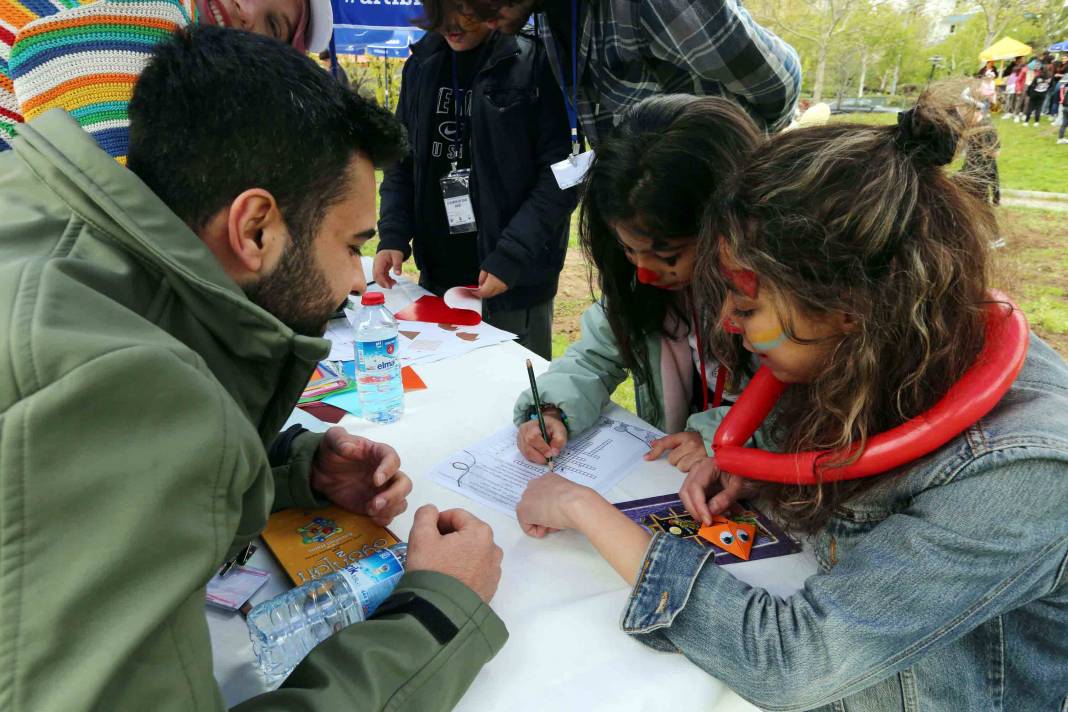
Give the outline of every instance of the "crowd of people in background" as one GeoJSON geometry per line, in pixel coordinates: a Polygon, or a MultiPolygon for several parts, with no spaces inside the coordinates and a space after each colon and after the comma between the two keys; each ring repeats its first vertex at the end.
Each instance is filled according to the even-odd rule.
{"type": "MultiPolygon", "coordinates": [[[[1057,144],[1068,144],[1065,133],[1068,116],[1068,60],[1058,58],[1048,52],[1040,56],[1034,56],[1029,59],[1021,56],[1005,66],[1001,73],[1002,80],[1000,102],[1003,120],[1011,119],[1016,123],[1030,124],[1034,127],[1039,126],[1041,117],[1046,114],[1054,125],[1059,125],[1057,144]]],[[[996,92],[997,69],[991,60],[978,72],[981,87],[980,94],[992,104],[997,99],[996,92]]]]}

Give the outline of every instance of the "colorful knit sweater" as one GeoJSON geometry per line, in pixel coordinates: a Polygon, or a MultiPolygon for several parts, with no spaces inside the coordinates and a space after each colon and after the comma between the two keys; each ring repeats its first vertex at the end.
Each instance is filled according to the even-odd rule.
{"type": "Polygon", "coordinates": [[[128,105],[139,74],[147,64],[155,44],[196,19],[194,0],[0,0],[0,151],[10,148],[7,142],[17,131],[17,125],[53,108],[66,109],[106,152],[125,164],[129,141],[128,105]]]}

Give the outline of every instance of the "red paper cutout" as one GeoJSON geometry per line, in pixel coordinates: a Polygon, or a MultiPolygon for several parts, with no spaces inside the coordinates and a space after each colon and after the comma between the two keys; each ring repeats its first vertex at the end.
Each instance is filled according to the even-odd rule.
{"type": "Polygon", "coordinates": [[[441,297],[426,295],[404,309],[396,313],[395,317],[401,320],[474,326],[479,324],[482,320],[480,315],[475,311],[463,309],[454,309],[447,306],[441,297]]]}

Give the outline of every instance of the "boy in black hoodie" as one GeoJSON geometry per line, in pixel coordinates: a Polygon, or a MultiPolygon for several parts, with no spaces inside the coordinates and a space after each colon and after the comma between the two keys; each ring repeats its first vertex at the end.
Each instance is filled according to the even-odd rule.
{"type": "Polygon", "coordinates": [[[438,295],[455,286],[478,285],[486,322],[517,334],[521,344],[547,359],[551,358],[552,307],[568,242],[570,216],[577,202],[576,188],[561,190],[550,167],[571,154],[570,132],[563,99],[540,43],[530,37],[495,34],[488,26],[448,8],[425,20],[426,36],[412,47],[412,55],[405,65],[397,115],[408,129],[412,154],[385,174],[380,190],[380,242],[373,268],[376,283],[391,288],[404,260],[414,253],[422,287],[438,295]],[[445,197],[454,198],[447,209],[445,197]]]}

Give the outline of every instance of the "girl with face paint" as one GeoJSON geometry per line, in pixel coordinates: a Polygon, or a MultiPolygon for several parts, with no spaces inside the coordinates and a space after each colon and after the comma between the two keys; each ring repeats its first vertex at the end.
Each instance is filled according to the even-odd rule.
{"type": "MultiPolygon", "coordinates": [[[[694,280],[700,303],[722,325],[711,351],[733,370],[747,370],[755,354],[761,365],[714,435],[715,455],[690,470],[679,496],[693,517],[707,524],[738,492],[734,485],[744,477],[762,509],[793,531],[803,532],[818,564],[799,590],[785,597],[748,585],[715,563],[708,550],[670,534],[646,532],[594,491],[551,473],[531,481],[516,511],[523,531],[537,538],[562,529],[580,530],[633,589],[620,620],[625,633],[657,650],[680,653],[762,710],[1063,709],[1068,651],[1068,363],[1026,327],[1026,321],[988,283],[988,246],[999,232],[992,207],[975,197],[967,177],[947,171],[961,139],[973,130],[962,112],[927,93],[892,126],[832,124],[771,136],[728,178],[711,206],[694,280]],[[768,446],[745,443],[762,421],[768,446]]],[[[946,96],[957,100],[960,88],[949,86],[946,96]]]]}
{"type": "Polygon", "coordinates": [[[535,403],[529,391],[520,395],[514,412],[520,450],[533,462],[542,463],[562,449],[568,439],[594,424],[617,386],[630,374],[634,377],[639,416],[670,434],[655,443],[647,458],[654,459],[670,449],[669,462],[685,471],[707,456],[706,443],[716,427],[709,409],[721,399],[725,375],[707,355],[706,342],[690,290],[704,205],[737,159],[757,143],[758,135],[750,118],[731,101],[719,98],[671,95],[650,98],[635,106],[601,147],[586,179],[580,229],[583,250],[597,277],[592,291],[602,297],[583,314],[581,338],[537,380],[551,442],[545,443],[536,421],[530,421],[535,403]]]}

